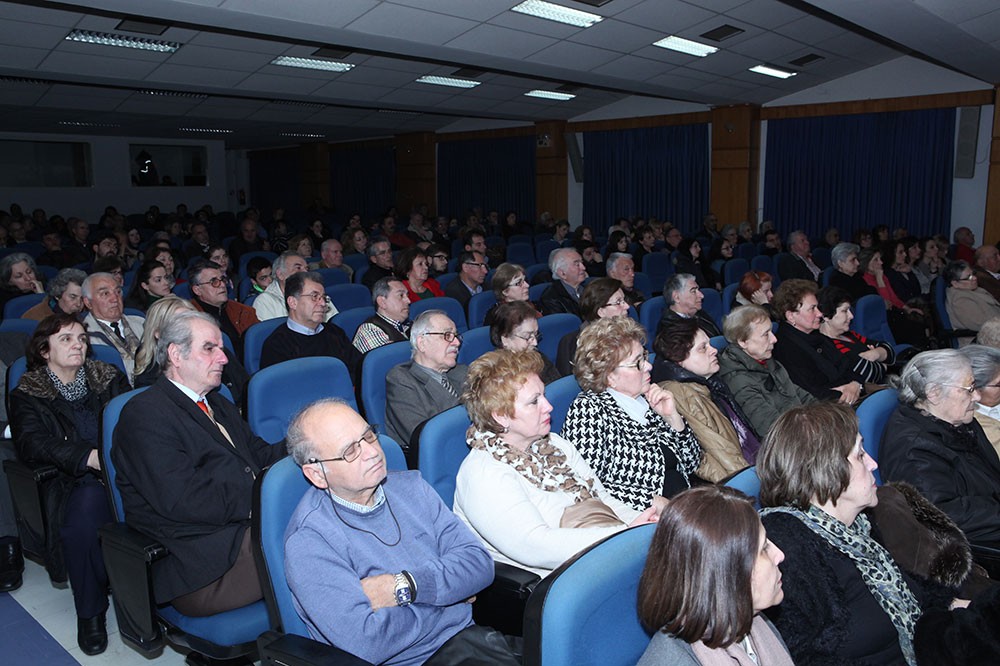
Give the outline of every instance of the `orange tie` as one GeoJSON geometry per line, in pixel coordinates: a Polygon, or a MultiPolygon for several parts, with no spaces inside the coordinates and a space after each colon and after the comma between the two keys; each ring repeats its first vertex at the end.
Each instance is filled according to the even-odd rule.
{"type": "Polygon", "coordinates": [[[201,410],[207,415],[212,418],[209,408],[204,398],[202,398],[196,403],[201,410]]]}

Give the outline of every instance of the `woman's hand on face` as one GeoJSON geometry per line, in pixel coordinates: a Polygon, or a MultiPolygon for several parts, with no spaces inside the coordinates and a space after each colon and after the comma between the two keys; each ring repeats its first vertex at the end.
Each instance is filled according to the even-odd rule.
{"type": "Polygon", "coordinates": [[[752,293],[751,298],[751,303],[759,305],[765,305],[769,303],[763,289],[758,289],[752,293]]]}
{"type": "Polygon", "coordinates": [[[87,462],[87,466],[92,469],[100,471],[101,465],[100,457],[98,453],[97,449],[92,449],[88,456],[87,462]]]}
{"type": "Polygon", "coordinates": [[[655,506],[650,506],[636,517],[629,525],[629,527],[633,527],[645,524],[656,523],[659,518],[659,512],[655,506]]]}
{"type": "Polygon", "coordinates": [[[675,430],[680,431],[684,429],[684,423],[682,418],[677,411],[673,394],[669,391],[663,389],[655,384],[651,384],[645,395],[646,399],[650,406],[655,412],[666,420],[675,430]]]}
{"type": "Polygon", "coordinates": [[[840,391],[841,395],[839,402],[849,405],[853,404],[859,399],[861,390],[861,384],[855,381],[853,381],[838,387],[834,387],[834,390],[840,391]]]}
{"type": "Polygon", "coordinates": [[[45,290],[41,282],[36,279],[33,282],[33,287],[34,293],[44,293],[45,290]]]}

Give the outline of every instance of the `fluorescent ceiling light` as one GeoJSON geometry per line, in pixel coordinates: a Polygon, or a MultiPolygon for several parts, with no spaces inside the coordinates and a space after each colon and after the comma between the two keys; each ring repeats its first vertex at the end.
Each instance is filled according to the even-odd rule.
{"type": "Polygon", "coordinates": [[[659,47],[676,51],[700,57],[704,57],[719,51],[716,47],[706,45],[672,35],[653,43],[653,45],[659,47]]]}
{"type": "Polygon", "coordinates": [[[73,30],[65,38],[66,40],[94,44],[170,53],[177,51],[180,47],[181,43],[134,37],[123,35],[84,30],[73,30]]]}
{"type": "Polygon", "coordinates": [[[325,134],[305,133],[290,133],[280,133],[280,136],[284,137],[297,138],[325,138],[325,134]]]}
{"type": "Polygon", "coordinates": [[[526,96],[561,101],[567,101],[576,97],[576,95],[566,93],[542,90],[533,90],[523,94],[526,96]]]}
{"type": "Polygon", "coordinates": [[[796,72],[790,72],[763,65],[759,65],[749,69],[749,71],[782,79],[786,79],[796,75],[796,72]]]}
{"type": "Polygon", "coordinates": [[[90,122],[78,121],[59,121],[58,124],[63,126],[86,127],[116,128],[121,126],[119,124],[109,123],[90,122]]]}
{"type": "Polygon", "coordinates": [[[354,68],[354,64],[314,58],[306,58],[287,56],[280,56],[272,60],[270,64],[275,65],[319,70],[337,72],[345,72],[354,68]]]}
{"type": "Polygon", "coordinates": [[[435,76],[421,76],[416,82],[428,84],[453,87],[469,89],[479,85],[483,82],[449,77],[435,76]]]}
{"type": "Polygon", "coordinates": [[[526,0],[510,9],[513,11],[582,28],[587,28],[603,20],[602,16],[588,12],[578,10],[541,0],[526,0]]]}
{"type": "Polygon", "coordinates": [[[235,130],[228,129],[206,128],[200,128],[180,127],[179,130],[189,132],[209,133],[222,134],[226,134],[233,133],[235,130]]]}

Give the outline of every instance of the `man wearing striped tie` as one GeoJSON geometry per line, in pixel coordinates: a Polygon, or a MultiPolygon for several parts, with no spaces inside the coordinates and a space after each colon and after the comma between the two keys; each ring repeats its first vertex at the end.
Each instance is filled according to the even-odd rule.
{"type": "Polygon", "coordinates": [[[454,323],[443,310],[427,310],[413,322],[410,334],[412,359],[393,368],[386,376],[386,416],[387,434],[400,444],[412,465],[417,460],[417,440],[419,436],[419,426],[428,419],[458,404],[468,370],[468,366],[456,364],[461,340],[454,323]]]}

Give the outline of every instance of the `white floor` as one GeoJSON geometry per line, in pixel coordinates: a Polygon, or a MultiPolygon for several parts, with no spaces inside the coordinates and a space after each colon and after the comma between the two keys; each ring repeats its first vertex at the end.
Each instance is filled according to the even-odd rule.
{"type": "MultiPolygon", "coordinates": [[[[80,650],[76,641],[76,618],[71,591],[68,586],[61,590],[53,586],[42,566],[32,561],[26,561],[23,586],[11,595],[78,663],[87,666],[183,666],[184,655],[167,645],[159,654],[151,658],[124,644],[119,636],[113,605],[109,608],[107,619],[109,642],[107,650],[102,655],[86,656],[80,650]]],[[[16,663],[8,666],[21,666],[16,663]]]]}

